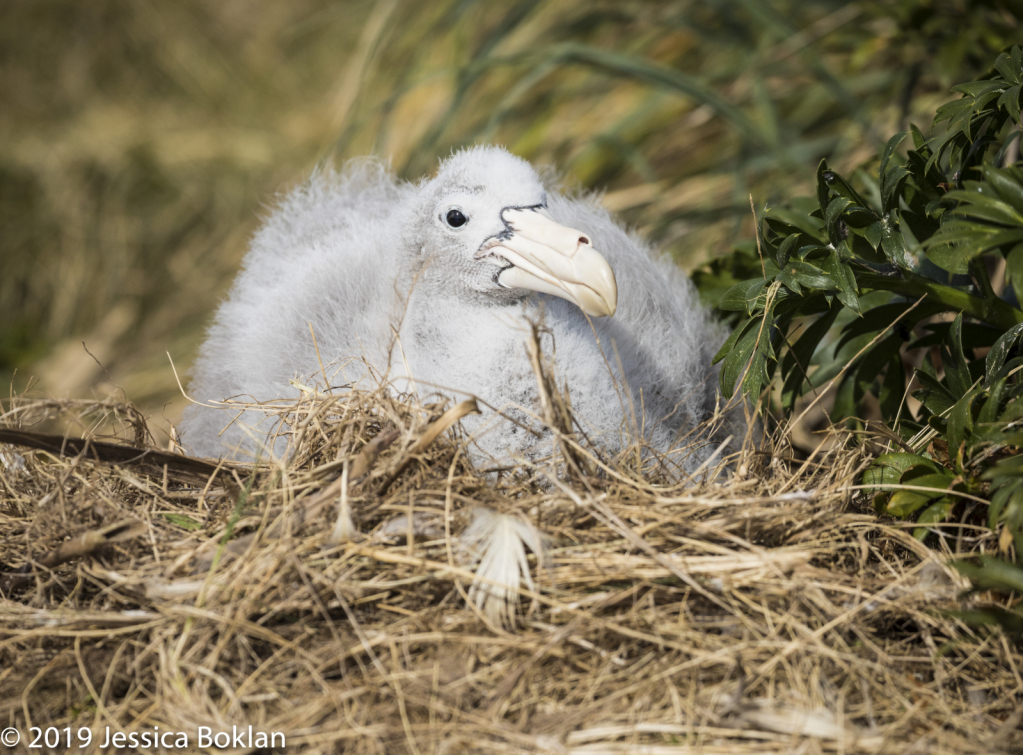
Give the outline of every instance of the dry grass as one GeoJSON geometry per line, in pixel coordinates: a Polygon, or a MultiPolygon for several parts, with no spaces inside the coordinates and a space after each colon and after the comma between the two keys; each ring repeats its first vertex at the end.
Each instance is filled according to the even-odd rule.
{"type": "MultiPolygon", "coordinates": [[[[784,435],[731,459],[738,474],[684,486],[647,457],[605,459],[603,468],[564,437],[554,459],[510,474],[478,474],[465,463],[458,433],[443,432],[445,406],[421,407],[380,393],[308,398],[289,409],[303,438],[290,464],[217,467],[141,449],[175,449],[166,429],[184,407],[165,353],[187,365],[269,196],[303,178],[317,159],[373,153],[392,157],[399,173],[417,178],[453,147],[479,140],[502,142],[536,163],[554,163],[576,184],[608,190],[604,203],[691,268],[750,234],[749,200],[776,203],[799,193],[821,156],[845,172],[873,159],[878,139],[925,115],[1019,31],[1017,17],[997,4],[944,0],[904,28],[884,4],[548,0],[507,3],[188,0],[173,4],[13,0],[0,8],[0,375],[55,396],[104,396],[118,384],[137,401],[16,398],[4,406],[0,430],[59,429],[72,438],[98,438],[87,448],[57,440],[49,452],[0,445],[0,695],[3,725],[161,731],[244,725],[287,734],[288,752],[979,753],[1020,751],[1021,653],[1002,634],[975,634],[943,612],[961,606],[962,581],[944,565],[949,555],[987,548],[987,533],[951,526],[936,552],[875,517],[850,490],[866,457],[856,446],[829,441],[809,463],[794,462],[784,435]],[[456,544],[480,504],[521,517],[551,536],[542,566],[531,560],[534,588],[520,590],[518,627],[510,632],[474,605],[472,564],[456,544]],[[362,535],[346,539],[346,511],[362,535]],[[732,107],[714,110],[707,91],[732,107]]],[[[555,400],[544,414],[557,431],[566,418],[555,400]]]]}
{"type": "Polygon", "coordinates": [[[831,444],[810,462],[794,462],[781,435],[736,455],[733,475],[701,475],[701,482],[672,483],[656,463],[635,454],[604,460],[575,446],[576,461],[563,455],[572,439],[556,431],[562,450],[553,458],[504,476],[474,472],[464,460],[462,440],[443,430],[453,414],[379,392],[308,398],[281,409],[300,438],[291,463],[207,467],[164,452],[141,453],[147,433],[129,404],[15,400],[2,419],[9,431],[55,420],[101,440],[69,456],[2,446],[0,528],[5,575],[0,615],[0,706],[9,725],[151,731],[230,731],[232,725],[285,734],[288,752],[815,753],[992,753],[1018,749],[1021,653],[1002,633],[976,634],[942,612],[959,607],[963,584],[937,552],[864,512],[850,491],[867,457],[847,444],[831,444]],[[550,536],[542,566],[531,561],[535,588],[520,590],[518,627],[509,632],[468,600],[474,575],[456,540],[480,505],[523,517],[550,536]],[[334,530],[340,508],[348,511],[361,534],[345,539],[334,530]],[[112,435],[137,458],[110,464],[112,435]]]}

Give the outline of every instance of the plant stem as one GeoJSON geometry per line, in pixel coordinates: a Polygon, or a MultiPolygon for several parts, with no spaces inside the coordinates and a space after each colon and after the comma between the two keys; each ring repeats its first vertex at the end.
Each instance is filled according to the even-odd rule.
{"type": "Polygon", "coordinates": [[[1023,311],[1012,306],[997,298],[979,298],[963,291],[922,276],[904,271],[899,275],[885,275],[857,268],[855,275],[859,288],[886,290],[911,298],[917,298],[925,294],[929,300],[946,306],[949,310],[961,312],[1000,328],[1006,329],[1023,322],[1023,311]]]}

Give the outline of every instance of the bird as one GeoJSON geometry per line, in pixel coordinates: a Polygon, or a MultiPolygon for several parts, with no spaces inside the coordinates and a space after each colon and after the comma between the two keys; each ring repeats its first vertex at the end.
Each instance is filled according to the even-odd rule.
{"type": "MultiPolygon", "coordinates": [[[[489,410],[461,421],[471,440],[471,459],[481,466],[535,459],[550,448],[550,433],[539,418],[538,384],[525,351],[530,322],[542,321],[543,347],[553,358],[558,383],[568,387],[574,417],[593,445],[614,456],[637,442],[665,454],[715,412],[718,401],[713,356],[727,333],[700,301],[694,285],[678,266],[616,220],[601,206],[599,194],[564,193],[548,185],[530,163],[499,146],[480,145],[459,150],[440,163],[435,176],[415,182],[399,181],[379,158],[352,159],[339,169],[321,165],[307,181],[283,197],[253,239],[233,287],[217,311],[195,364],[189,394],[195,402],[186,409],[179,429],[184,448],[203,457],[287,454],[286,434],[264,445],[281,420],[253,408],[229,414],[214,403],[237,395],[255,403],[298,397],[304,385],[330,391],[374,382],[421,397],[476,395],[489,410]]],[[[715,444],[703,443],[701,451],[685,453],[678,466],[691,472],[706,461],[715,444]]]]}
{"type": "MultiPolygon", "coordinates": [[[[355,159],[338,169],[322,165],[300,186],[282,197],[254,237],[232,288],[217,310],[195,364],[179,435],[186,450],[206,457],[287,457],[290,447],[278,412],[262,412],[257,403],[297,398],[303,390],[342,391],[361,386],[380,387],[420,399],[475,397],[487,410],[462,418],[470,461],[483,472],[554,457],[552,431],[543,420],[541,389],[534,367],[541,351],[557,385],[566,386],[574,419],[595,451],[613,456],[637,447],[676,458],[675,469],[696,474],[726,448],[725,432],[742,433],[744,416],[732,408],[715,431],[700,431],[702,421],[718,412],[717,373],[711,362],[727,331],[700,302],[695,286],[676,264],[618,222],[602,207],[598,194],[566,193],[545,182],[529,162],[498,146],[481,145],[460,150],[441,162],[435,175],[416,182],[399,181],[379,158],[355,159]],[[243,397],[248,408],[219,404],[231,397],[243,397]]],[[[542,563],[546,539],[530,520],[480,507],[458,542],[476,576],[468,597],[496,624],[513,625],[519,585],[532,586],[526,548],[542,563]]],[[[342,502],[334,537],[350,538],[353,526],[342,502]]]]}

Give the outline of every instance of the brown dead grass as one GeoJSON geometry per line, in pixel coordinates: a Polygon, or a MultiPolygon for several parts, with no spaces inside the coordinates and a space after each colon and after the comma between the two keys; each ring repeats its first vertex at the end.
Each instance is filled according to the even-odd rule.
{"type": "Polygon", "coordinates": [[[287,407],[300,448],[289,464],[209,466],[203,480],[196,465],[142,452],[153,443],[128,403],[13,400],[2,426],[22,429],[56,421],[98,442],[70,456],[0,445],[0,539],[4,573],[0,606],[0,716],[25,733],[30,726],[149,731],[230,731],[232,725],[286,734],[287,752],[816,753],[991,753],[1018,749],[1021,653],[1002,633],[975,634],[942,612],[959,607],[963,581],[945,565],[946,558],[861,509],[850,490],[867,456],[849,444],[831,444],[810,462],[794,462],[781,435],[745,449],[731,460],[736,473],[681,485],[635,454],[601,462],[585,452],[587,473],[564,461],[565,436],[558,458],[502,475],[476,473],[466,462],[458,431],[438,434],[447,406],[424,407],[380,392],[308,397],[287,407]],[[473,576],[456,543],[474,507],[482,505],[527,518],[551,538],[541,567],[534,566],[535,590],[521,589],[518,627],[512,632],[494,624],[467,599],[473,576]],[[107,435],[139,450],[139,459],[103,464],[107,435]],[[362,534],[344,542],[333,535],[340,505],[347,508],[362,534]]]}

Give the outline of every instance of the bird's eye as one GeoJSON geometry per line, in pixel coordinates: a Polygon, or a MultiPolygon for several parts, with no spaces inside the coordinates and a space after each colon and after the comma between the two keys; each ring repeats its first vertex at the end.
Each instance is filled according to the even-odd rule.
{"type": "Polygon", "coordinates": [[[447,225],[453,228],[459,228],[463,226],[468,222],[468,218],[458,209],[449,209],[445,216],[445,221],[447,225]]]}

